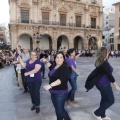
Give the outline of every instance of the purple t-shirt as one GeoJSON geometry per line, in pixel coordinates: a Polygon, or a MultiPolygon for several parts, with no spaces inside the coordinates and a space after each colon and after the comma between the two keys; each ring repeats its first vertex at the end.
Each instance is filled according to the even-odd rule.
{"type": "MultiPolygon", "coordinates": [[[[38,72],[34,74],[34,77],[30,77],[30,75],[26,76],[27,82],[33,82],[42,80],[41,74],[41,70],[38,71],[38,72]]],[[[42,65],[41,64],[41,63],[39,59],[38,58],[35,62],[31,63],[30,62],[29,64],[30,60],[26,61],[26,72],[30,72],[31,70],[35,69],[35,65],[38,64],[42,65]]]]}
{"type": "Polygon", "coordinates": [[[75,70],[76,68],[76,58],[75,57],[73,58],[68,58],[67,61],[68,67],[74,66],[75,70]]]}
{"type": "MultiPolygon", "coordinates": [[[[49,89],[50,93],[58,94],[62,94],[70,92],[67,90],[69,89],[63,90],[54,90],[50,89],[50,91],[49,89]]],[[[52,76],[55,72],[57,69],[53,68],[49,73],[49,76],[52,76]]]]}
{"type": "MultiPolygon", "coordinates": [[[[105,86],[110,84],[111,83],[107,76],[108,75],[104,75],[97,84],[98,85],[100,85],[105,86]]],[[[113,69],[111,65],[109,64],[110,65],[111,73],[113,72],[113,69]]]]}

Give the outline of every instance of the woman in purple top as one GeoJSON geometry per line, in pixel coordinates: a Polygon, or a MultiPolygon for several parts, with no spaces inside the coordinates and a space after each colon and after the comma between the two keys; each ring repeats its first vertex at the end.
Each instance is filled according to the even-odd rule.
{"type": "Polygon", "coordinates": [[[113,69],[111,65],[109,64],[107,60],[108,58],[108,53],[106,48],[104,47],[102,47],[99,51],[97,61],[96,59],[95,66],[98,67],[99,67],[99,73],[103,73],[103,77],[100,79],[96,85],[97,89],[100,91],[101,97],[100,107],[92,114],[96,117],[97,120],[112,120],[108,117],[106,117],[106,111],[114,102],[114,97],[113,92],[111,87],[111,83],[113,83],[113,84],[116,88],[116,90],[120,92],[120,88],[117,83],[116,83],[114,78],[112,74],[113,69]]]}
{"type": "Polygon", "coordinates": [[[77,82],[76,84],[77,77],[79,74],[79,73],[76,68],[76,59],[79,58],[82,53],[82,52],[79,54],[77,56],[74,48],[70,49],[69,48],[67,55],[68,53],[69,58],[67,60],[68,67],[70,68],[69,79],[70,84],[72,88],[69,93],[68,96],[67,104],[68,102],[68,104],[73,103],[77,103],[79,102],[74,99],[75,93],[75,92],[77,89],[77,82]]]}
{"type": "Polygon", "coordinates": [[[49,76],[50,82],[49,80],[49,85],[44,86],[45,91],[46,90],[49,90],[51,94],[51,98],[53,105],[54,105],[57,118],[57,120],[71,120],[67,112],[64,107],[65,105],[65,101],[67,100],[68,92],[68,84],[67,86],[68,81],[69,69],[66,63],[65,58],[62,52],[57,52],[59,53],[55,54],[54,58],[55,62],[55,67],[54,67],[49,63],[51,62],[45,61],[47,60],[43,58],[42,60],[45,62],[50,69],[49,76]]]}
{"type": "Polygon", "coordinates": [[[39,94],[41,84],[42,82],[41,73],[40,68],[41,70],[41,63],[39,59],[37,59],[37,53],[33,51],[32,53],[31,51],[30,58],[27,62],[26,60],[26,63],[23,62],[20,56],[18,58],[20,61],[21,65],[25,68],[26,68],[26,72],[25,74],[27,81],[28,85],[31,98],[31,99],[33,106],[31,109],[31,110],[35,110],[36,108],[36,113],[39,113],[40,111],[39,104],[40,106],[40,92],[39,94]]]}

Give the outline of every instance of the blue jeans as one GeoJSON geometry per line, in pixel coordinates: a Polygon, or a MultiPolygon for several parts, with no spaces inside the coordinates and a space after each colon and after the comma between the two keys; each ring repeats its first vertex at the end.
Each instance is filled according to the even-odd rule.
{"type": "Polygon", "coordinates": [[[40,80],[38,81],[32,82],[28,82],[29,92],[30,92],[31,100],[33,104],[33,105],[38,106],[40,105],[40,94],[39,90],[40,92],[40,88],[42,81],[40,80]]]}
{"type": "Polygon", "coordinates": [[[77,75],[76,77],[69,79],[69,82],[72,88],[69,93],[68,96],[68,100],[74,101],[75,93],[75,92],[77,89],[77,85],[76,81],[77,79],[77,75]]]}
{"type": "Polygon", "coordinates": [[[110,84],[105,86],[100,86],[98,85],[96,86],[99,91],[100,91],[101,95],[101,99],[100,106],[94,113],[95,115],[100,116],[102,117],[100,118],[102,118],[106,117],[105,112],[106,114],[106,110],[114,103],[114,100],[115,102],[113,92],[110,84]]]}
{"type": "Polygon", "coordinates": [[[71,120],[67,112],[64,107],[65,106],[65,102],[67,99],[68,94],[55,94],[51,93],[51,99],[54,106],[57,118],[57,120],[71,120]]]}

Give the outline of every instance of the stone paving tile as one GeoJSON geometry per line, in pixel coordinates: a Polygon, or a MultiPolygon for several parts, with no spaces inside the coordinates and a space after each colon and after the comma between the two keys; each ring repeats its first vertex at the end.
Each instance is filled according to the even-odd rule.
{"type": "MultiPolygon", "coordinates": [[[[32,105],[31,102],[29,94],[23,94],[23,90],[19,90],[19,87],[17,86],[17,82],[14,71],[13,66],[7,67],[3,69],[0,69],[0,120],[56,120],[55,111],[50,98],[50,93],[42,88],[45,85],[49,82],[47,74],[48,74],[48,68],[46,71],[46,78],[48,79],[43,80],[42,86],[40,91],[41,91],[40,97],[41,99],[41,104],[40,108],[41,110],[40,114],[36,114],[35,111],[31,111],[30,109],[32,105]]],[[[80,58],[77,62],[77,67],[80,71],[80,75],[77,80],[78,89],[75,97],[77,101],[78,99],[79,104],[73,104],[67,105],[65,106],[72,119],[73,120],[95,120],[95,119],[92,114],[93,111],[99,107],[100,97],[99,91],[98,91],[95,86],[91,91],[87,93],[84,87],[85,81],[87,77],[95,67],[94,66],[95,58],[80,58]]],[[[115,103],[111,108],[107,110],[107,115],[113,120],[120,120],[120,93],[116,91],[114,87],[113,88],[113,89],[115,97],[115,103]]],[[[120,58],[112,58],[109,60],[114,69],[114,70],[113,74],[117,82],[120,84],[120,72],[119,74],[120,68],[120,58]]],[[[69,88],[70,90],[70,86],[69,84],[69,88]]]]}

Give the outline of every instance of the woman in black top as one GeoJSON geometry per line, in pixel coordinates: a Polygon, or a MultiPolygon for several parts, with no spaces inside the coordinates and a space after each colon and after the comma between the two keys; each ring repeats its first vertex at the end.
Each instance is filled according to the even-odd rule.
{"type": "Polygon", "coordinates": [[[102,78],[97,82],[96,86],[99,91],[100,91],[101,97],[100,107],[95,111],[93,115],[95,116],[97,120],[112,120],[108,117],[106,117],[106,111],[114,102],[114,97],[111,85],[112,82],[114,86],[115,86],[116,90],[120,92],[120,88],[117,83],[116,83],[114,78],[112,74],[113,69],[111,65],[109,64],[107,60],[108,58],[108,53],[106,48],[104,47],[102,47],[99,51],[97,61],[96,59],[95,65],[97,69],[98,67],[98,70],[99,74],[103,74],[102,78]]]}
{"type": "Polygon", "coordinates": [[[54,58],[55,62],[55,67],[52,67],[52,65],[47,60],[43,58],[42,60],[45,62],[50,69],[49,76],[50,82],[49,80],[49,85],[44,86],[45,91],[46,90],[49,90],[51,94],[51,98],[53,105],[54,105],[57,118],[57,120],[71,120],[67,112],[64,107],[65,105],[65,101],[67,100],[68,92],[68,87],[67,82],[68,84],[68,79],[69,69],[66,63],[65,62],[65,58],[62,52],[58,52],[55,56],[54,58]]]}

